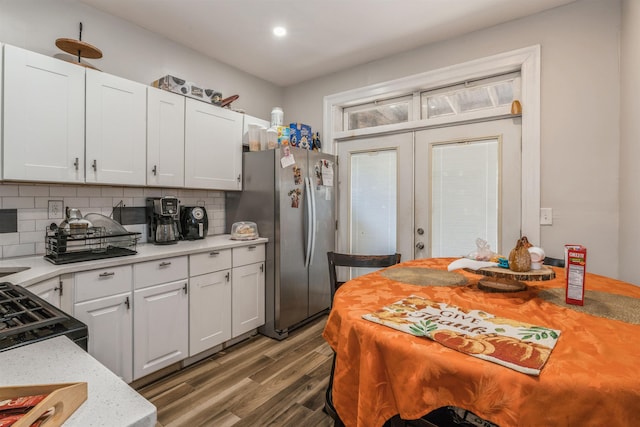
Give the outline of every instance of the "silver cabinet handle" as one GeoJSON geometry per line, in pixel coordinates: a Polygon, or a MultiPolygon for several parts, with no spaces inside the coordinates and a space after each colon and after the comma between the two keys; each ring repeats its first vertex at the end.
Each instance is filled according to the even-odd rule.
{"type": "Polygon", "coordinates": [[[221,253],[217,251],[213,251],[215,252],[210,252],[209,255],[212,256],[217,256],[221,253]]]}
{"type": "Polygon", "coordinates": [[[74,162],[73,164],[75,168],[76,171],[79,170],[79,159],[80,158],[76,157],[74,162]]]}
{"type": "Polygon", "coordinates": [[[253,250],[257,248],[257,246],[253,245],[249,246],[248,245],[248,250],[253,250]]]}
{"type": "Polygon", "coordinates": [[[228,271],[225,276],[227,282],[229,282],[230,278],[230,274],[228,271]]]}
{"type": "Polygon", "coordinates": [[[158,265],[161,267],[165,267],[168,266],[172,264],[173,263],[169,262],[164,261],[166,262],[162,262],[158,265]]]}
{"type": "Polygon", "coordinates": [[[97,171],[97,161],[95,158],[92,163],[92,168],[95,170],[93,171],[97,171]]]}
{"type": "Polygon", "coordinates": [[[62,296],[63,294],[63,282],[61,279],[59,282],[59,287],[54,287],[54,291],[59,291],[59,295],[62,296]]]}
{"type": "Polygon", "coordinates": [[[239,174],[237,178],[237,182],[240,183],[241,181],[241,174],[239,174]]]}
{"type": "Polygon", "coordinates": [[[113,272],[104,272],[100,274],[99,277],[108,277],[113,276],[116,274],[113,272]]]}
{"type": "Polygon", "coordinates": [[[128,311],[130,308],[130,301],[128,296],[127,296],[124,302],[125,305],[128,311]]]}
{"type": "Polygon", "coordinates": [[[186,282],[183,287],[183,290],[186,295],[188,292],[188,287],[186,282]]]}
{"type": "Polygon", "coordinates": [[[157,175],[157,165],[154,165],[152,169],[152,172],[154,176],[157,175]]]}
{"type": "Polygon", "coordinates": [[[263,272],[264,272],[264,264],[261,264],[260,267],[260,271],[263,272]]]}

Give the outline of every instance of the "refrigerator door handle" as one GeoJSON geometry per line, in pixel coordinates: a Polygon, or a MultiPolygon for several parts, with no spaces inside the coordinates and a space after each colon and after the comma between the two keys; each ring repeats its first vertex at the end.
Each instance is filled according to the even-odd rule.
{"type": "Polygon", "coordinates": [[[311,195],[311,190],[310,179],[307,177],[305,177],[305,197],[306,201],[307,227],[306,243],[305,262],[305,268],[309,266],[311,258],[311,254],[312,240],[313,239],[312,232],[313,217],[311,195]]]}
{"type": "Polygon", "coordinates": [[[310,178],[306,178],[309,180],[309,186],[311,199],[312,217],[312,224],[311,239],[312,237],[311,251],[309,259],[309,264],[313,264],[312,263],[314,256],[315,248],[316,244],[317,224],[316,225],[317,220],[316,201],[315,190],[310,178]]]}

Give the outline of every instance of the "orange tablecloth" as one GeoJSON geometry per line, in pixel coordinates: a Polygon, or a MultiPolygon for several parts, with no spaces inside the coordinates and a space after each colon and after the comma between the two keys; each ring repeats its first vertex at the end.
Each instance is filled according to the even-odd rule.
{"type": "MultiPolygon", "coordinates": [[[[640,416],[640,325],[589,315],[556,305],[536,297],[540,289],[564,287],[564,270],[556,268],[556,279],[543,282],[527,282],[529,290],[516,293],[489,293],[479,290],[475,284],[484,277],[457,269],[469,279],[466,285],[453,287],[419,286],[396,282],[376,272],[349,281],[337,291],[323,336],[336,352],[333,399],[337,411],[347,426],[369,427],[381,425],[397,413],[404,419],[416,419],[440,407],[449,405],[464,408],[500,426],[626,426],[635,424],[640,416]],[[364,320],[361,316],[412,294],[464,308],[484,310],[495,315],[561,330],[562,334],[547,363],[537,378],[453,350],[434,342],[364,320]]],[[[586,274],[586,289],[640,298],[640,287],[594,274],[586,274]]],[[[426,267],[446,270],[451,258],[412,260],[393,267],[426,267]]]]}

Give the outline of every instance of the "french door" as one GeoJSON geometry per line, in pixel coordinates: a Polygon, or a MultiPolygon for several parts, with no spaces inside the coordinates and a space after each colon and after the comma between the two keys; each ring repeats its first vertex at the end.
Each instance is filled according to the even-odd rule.
{"type": "Polygon", "coordinates": [[[515,118],[420,131],[415,134],[415,227],[413,236],[415,241],[415,258],[454,256],[463,256],[475,250],[477,237],[487,241],[493,251],[506,254],[520,236],[521,222],[521,133],[520,118],[515,118]]]}
{"type": "Polygon", "coordinates": [[[350,140],[338,144],[339,174],[338,250],[346,253],[363,254],[389,254],[397,252],[401,254],[403,260],[413,259],[413,132],[350,140]]]}
{"type": "Polygon", "coordinates": [[[372,254],[401,253],[403,260],[440,256],[463,256],[474,250],[477,237],[486,240],[494,251],[504,253],[514,245],[520,234],[521,224],[521,130],[519,118],[514,118],[398,134],[370,137],[339,142],[337,148],[339,163],[338,250],[347,253],[372,254]]]}

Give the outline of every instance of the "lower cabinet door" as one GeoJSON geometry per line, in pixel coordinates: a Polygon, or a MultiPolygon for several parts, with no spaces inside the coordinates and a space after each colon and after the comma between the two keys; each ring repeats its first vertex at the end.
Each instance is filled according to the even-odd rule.
{"type": "Polygon", "coordinates": [[[190,278],[190,310],[189,314],[190,318],[189,325],[190,336],[189,345],[189,354],[192,356],[227,341],[231,338],[231,269],[197,276],[190,278]]]}
{"type": "Polygon", "coordinates": [[[132,325],[131,292],[107,297],[74,304],[74,316],[88,326],[88,350],[90,354],[122,379],[128,383],[132,381],[132,325]]]}
{"type": "Polygon", "coordinates": [[[137,379],[186,358],[188,354],[188,289],[187,280],[181,280],[134,291],[134,302],[135,310],[134,327],[133,376],[137,379]]]}
{"type": "Polygon", "coordinates": [[[232,277],[232,336],[235,337],[263,325],[265,321],[265,282],[264,263],[257,263],[233,268],[232,277]]]}

